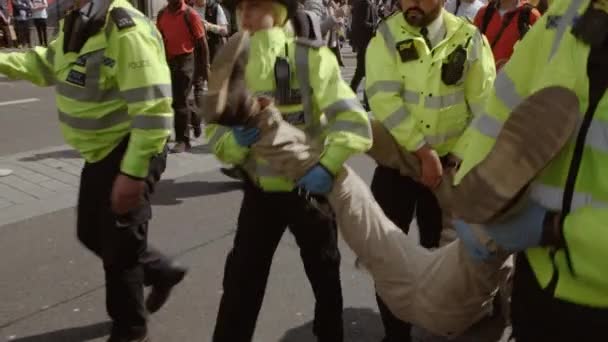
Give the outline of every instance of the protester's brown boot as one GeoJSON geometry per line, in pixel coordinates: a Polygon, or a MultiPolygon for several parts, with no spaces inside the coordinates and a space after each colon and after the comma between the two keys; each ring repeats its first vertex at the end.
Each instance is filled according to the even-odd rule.
{"type": "Polygon", "coordinates": [[[578,98],[571,90],[561,87],[547,87],[531,95],[513,110],[503,126],[492,149],[483,161],[471,170],[453,191],[452,209],[455,216],[469,223],[489,223],[501,217],[516,201],[524,191],[529,183],[541,172],[566,144],[576,129],[580,115],[578,98]]]}

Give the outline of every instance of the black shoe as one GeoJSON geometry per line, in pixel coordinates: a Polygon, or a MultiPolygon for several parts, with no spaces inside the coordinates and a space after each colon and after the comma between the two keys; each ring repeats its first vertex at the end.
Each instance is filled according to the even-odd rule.
{"type": "Polygon", "coordinates": [[[240,180],[245,180],[245,176],[244,172],[241,168],[237,167],[233,167],[231,168],[220,168],[220,172],[226,176],[233,179],[240,180]]]}
{"type": "Polygon", "coordinates": [[[175,154],[182,153],[190,151],[191,147],[191,146],[189,143],[185,142],[177,142],[171,149],[171,153],[175,154]]]}
{"type": "Polygon", "coordinates": [[[151,291],[146,301],[146,308],[149,313],[154,313],[158,311],[167,301],[170,295],[172,290],[177,284],[181,282],[187,273],[187,269],[179,266],[172,267],[172,269],[166,279],[161,283],[153,286],[151,291]]]}

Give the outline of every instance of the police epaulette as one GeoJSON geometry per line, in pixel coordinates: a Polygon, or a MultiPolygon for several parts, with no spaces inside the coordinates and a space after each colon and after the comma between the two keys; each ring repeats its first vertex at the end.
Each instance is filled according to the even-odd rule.
{"type": "Polygon", "coordinates": [[[136,24],[132,17],[125,8],[116,7],[111,10],[110,14],[112,19],[117,26],[118,30],[122,30],[127,28],[134,27],[136,24]]]}
{"type": "Polygon", "coordinates": [[[322,47],[326,45],[325,44],[323,40],[314,40],[303,38],[296,38],[296,44],[301,45],[308,47],[317,49],[322,47]]]}

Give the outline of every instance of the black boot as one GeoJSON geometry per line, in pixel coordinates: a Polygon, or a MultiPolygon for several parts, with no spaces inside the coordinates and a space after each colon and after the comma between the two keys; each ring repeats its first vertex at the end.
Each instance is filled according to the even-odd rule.
{"type": "Polygon", "coordinates": [[[175,266],[170,272],[170,273],[161,283],[153,285],[151,292],[146,300],[146,308],[149,313],[154,313],[158,311],[167,301],[170,295],[172,290],[177,284],[181,282],[187,273],[187,269],[179,266],[175,266]]]}

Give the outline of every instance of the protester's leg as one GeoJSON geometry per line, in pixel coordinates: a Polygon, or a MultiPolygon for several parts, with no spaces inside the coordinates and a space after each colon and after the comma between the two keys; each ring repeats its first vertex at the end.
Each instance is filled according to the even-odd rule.
{"type": "MultiPolygon", "coordinates": [[[[391,221],[405,233],[408,233],[416,206],[418,194],[420,187],[415,181],[408,177],[401,176],[397,170],[392,169],[382,166],[378,166],[375,171],[371,186],[371,191],[387,218],[391,221]]],[[[386,335],[385,342],[408,341],[410,333],[411,325],[400,320],[392,314],[379,295],[376,296],[386,335]]]]}

